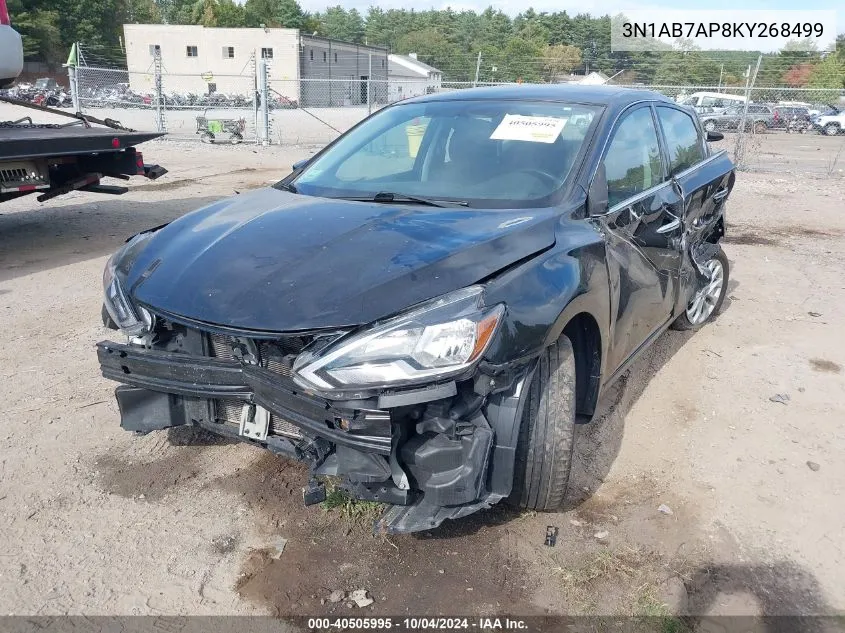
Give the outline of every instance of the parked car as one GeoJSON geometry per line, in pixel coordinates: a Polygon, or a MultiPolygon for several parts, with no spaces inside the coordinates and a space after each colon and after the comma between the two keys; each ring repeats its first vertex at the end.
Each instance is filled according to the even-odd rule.
{"type": "Polygon", "coordinates": [[[824,113],[811,118],[811,124],[815,130],[826,135],[834,136],[845,131],[845,113],[834,108],[832,108],[824,113]]]}
{"type": "Polygon", "coordinates": [[[36,91],[43,92],[59,91],[62,90],[62,86],[53,78],[40,78],[36,80],[34,87],[36,91]]]}
{"type": "Polygon", "coordinates": [[[23,49],[21,36],[11,25],[9,13],[7,7],[6,0],[0,0],[0,89],[10,87],[23,70],[23,49]]]}
{"type": "Polygon", "coordinates": [[[715,92],[697,92],[677,98],[679,104],[691,107],[700,114],[720,114],[728,108],[735,106],[743,105],[746,101],[746,97],[737,95],[715,92]]]}
{"type": "Polygon", "coordinates": [[[760,104],[748,104],[746,114],[744,105],[730,107],[721,114],[712,114],[700,115],[701,121],[705,131],[724,130],[735,130],[739,129],[744,119],[743,129],[752,130],[757,133],[762,133],[775,126],[774,107],[760,104]]]}
{"type": "Polygon", "coordinates": [[[777,128],[786,128],[791,124],[801,123],[802,128],[804,123],[809,123],[811,115],[806,107],[798,106],[786,106],[778,105],[773,107],[773,123],[772,127],[777,128]]]}
{"type": "Polygon", "coordinates": [[[669,327],[695,331],[718,314],[728,286],[729,262],[721,248],[726,200],[735,182],[734,166],[725,151],[712,151],[706,143],[723,135],[703,132],[694,114],[658,93],[605,86],[521,86],[463,90],[409,99],[379,110],[271,187],[225,199],[131,238],[108,262],[104,275],[104,323],[128,336],[128,343],[100,342],[97,351],[103,376],[123,384],[115,390],[124,429],[141,433],[189,424],[308,463],[311,474],[303,496],[308,505],[326,497],[319,477],[337,476],[347,494],[389,506],[375,528],[386,533],[425,530],[507,499],[524,508],[553,511],[561,505],[569,481],[576,424],[592,420],[602,393],[669,327]],[[578,117],[588,125],[568,125],[578,117]]]}

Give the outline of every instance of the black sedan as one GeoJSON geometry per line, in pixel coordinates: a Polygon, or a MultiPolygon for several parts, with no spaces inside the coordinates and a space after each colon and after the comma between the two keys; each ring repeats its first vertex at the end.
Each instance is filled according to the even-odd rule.
{"type": "Polygon", "coordinates": [[[272,187],[220,201],[130,239],[109,261],[104,275],[106,324],[128,336],[126,343],[102,342],[97,347],[103,375],[122,384],[116,391],[123,428],[140,433],[189,424],[306,462],[312,474],[303,490],[306,504],[322,500],[325,478],[335,476],[351,497],[385,503],[388,509],[375,528],[389,533],[422,530],[506,500],[532,510],[555,510],[562,504],[569,479],[575,424],[591,421],[602,393],[666,328],[697,329],[718,313],[728,287],[728,261],[721,249],[725,203],[734,183],[734,166],[724,151],[712,152],[695,115],[657,93],[606,87],[524,86],[460,91],[407,100],[373,114],[272,187]]]}

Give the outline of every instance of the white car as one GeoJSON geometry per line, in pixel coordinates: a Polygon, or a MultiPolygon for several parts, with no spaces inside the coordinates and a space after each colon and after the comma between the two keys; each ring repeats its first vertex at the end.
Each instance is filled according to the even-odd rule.
{"type": "Polygon", "coordinates": [[[11,85],[20,74],[23,67],[23,49],[21,35],[11,27],[10,18],[5,0],[0,0],[0,88],[5,88],[11,85]]]}
{"type": "Polygon", "coordinates": [[[845,132],[845,112],[840,111],[836,113],[831,113],[819,115],[812,117],[811,122],[813,126],[818,132],[826,135],[833,136],[845,132]]]}

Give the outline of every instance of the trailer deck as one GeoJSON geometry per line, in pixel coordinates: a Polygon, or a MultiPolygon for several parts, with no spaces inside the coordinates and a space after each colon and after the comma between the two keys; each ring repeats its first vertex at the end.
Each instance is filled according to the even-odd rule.
{"type": "Polygon", "coordinates": [[[62,156],[88,155],[109,152],[116,152],[165,135],[158,132],[140,132],[94,127],[86,127],[81,122],[68,125],[12,125],[0,123],[0,160],[24,160],[62,156]]]}

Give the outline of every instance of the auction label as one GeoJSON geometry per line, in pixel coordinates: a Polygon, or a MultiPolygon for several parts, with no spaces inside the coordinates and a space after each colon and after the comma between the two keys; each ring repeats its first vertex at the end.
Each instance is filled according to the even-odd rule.
{"type": "Polygon", "coordinates": [[[560,134],[567,122],[568,118],[545,117],[507,114],[499,125],[494,131],[490,138],[494,140],[511,140],[547,143],[553,143],[560,134]]]}

